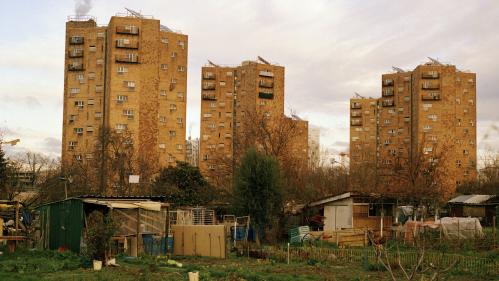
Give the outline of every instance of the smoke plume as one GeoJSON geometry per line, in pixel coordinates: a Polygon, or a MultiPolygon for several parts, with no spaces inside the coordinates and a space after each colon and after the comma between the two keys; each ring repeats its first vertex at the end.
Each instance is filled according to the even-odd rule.
{"type": "Polygon", "coordinates": [[[76,15],[87,15],[87,14],[90,10],[92,7],[92,0],[75,0],[75,11],[76,15]]]}

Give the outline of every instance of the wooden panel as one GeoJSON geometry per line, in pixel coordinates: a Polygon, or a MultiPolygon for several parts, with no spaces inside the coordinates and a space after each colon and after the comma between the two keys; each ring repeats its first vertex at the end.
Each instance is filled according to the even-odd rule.
{"type": "Polygon", "coordinates": [[[172,230],[174,237],[174,255],[189,255],[204,256],[226,258],[225,243],[225,225],[173,225],[172,230]]]}

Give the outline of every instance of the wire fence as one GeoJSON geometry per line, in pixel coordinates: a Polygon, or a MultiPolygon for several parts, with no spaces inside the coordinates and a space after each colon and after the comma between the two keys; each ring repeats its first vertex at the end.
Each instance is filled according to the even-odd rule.
{"type": "MultiPolygon", "coordinates": [[[[376,253],[372,248],[352,249],[346,248],[342,249],[313,247],[291,247],[289,250],[289,260],[298,262],[311,260],[311,259],[326,263],[339,263],[343,262],[352,263],[352,262],[361,263],[367,261],[370,263],[377,263],[377,258],[376,253]]],[[[452,268],[452,272],[459,273],[465,273],[479,275],[490,275],[495,276],[499,275],[499,263],[495,257],[485,258],[470,256],[432,252],[427,251],[424,255],[423,263],[432,265],[439,268],[445,268],[457,261],[456,265],[452,268]]],[[[286,247],[279,246],[277,247],[264,247],[262,250],[262,256],[282,262],[287,262],[288,256],[288,251],[286,247]]],[[[418,255],[417,251],[400,250],[400,262],[405,267],[411,267],[417,263],[418,255]]],[[[388,258],[391,264],[398,264],[397,250],[388,251],[388,258]]]]}

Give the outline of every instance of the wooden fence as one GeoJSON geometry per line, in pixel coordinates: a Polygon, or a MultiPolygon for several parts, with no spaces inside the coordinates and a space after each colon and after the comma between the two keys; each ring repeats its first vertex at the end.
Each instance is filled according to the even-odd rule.
{"type": "MultiPolygon", "coordinates": [[[[290,250],[290,261],[306,261],[312,259],[324,262],[356,262],[361,263],[363,259],[367,259],[370,263],[376,263],[377,259],[374,250],[369,248],[357,249],[342,249],[311,247],[292,247],[290,250]]],[[[426,252],[424,259],[425,264],[431,263],[437,267],[442,268],[451,265],[456,259],[458,262],[451,271],[462,273],[467,273],[479,275],[490,275],[494,276],[499,274],[499,262],[491,258],[483,258],[453,254],[447,254],[432,252],[426,252]]],[[[262,250],[267,258],[274,259],[283,262],[287,262],[287,249],[284,247],[267,247],[262,250]]],[[[417,253],[414,251],[404,251],[400,250],[400,256],[401,262],[404,267],[408,267],[417,263],[417,253]]],[[[397,254],[395,249],[388,254],[391,264],[397,264],[397,254]]]]}

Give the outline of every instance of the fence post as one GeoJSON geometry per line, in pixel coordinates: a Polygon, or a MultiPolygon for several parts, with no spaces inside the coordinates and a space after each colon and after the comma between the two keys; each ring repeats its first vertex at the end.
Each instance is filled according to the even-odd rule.
{"type": "Polygon", "coordinates": [[[287,264],[291,263],[290,262],[290,243],[287,243],[287,264]]]}
{"type": "Polygon", "coordinates": [[[493,228],[493,245],[495,249],[496,246],[496,216],[493,216],[492,222],[493,228]]]}
{"type": "Polygon", "coordinates": [[[458,234],[457,232],[458,240],[458,248],[460,244],[460,227],[459,218],[457,218],[458,221],[457,226],[458,234]]]}

